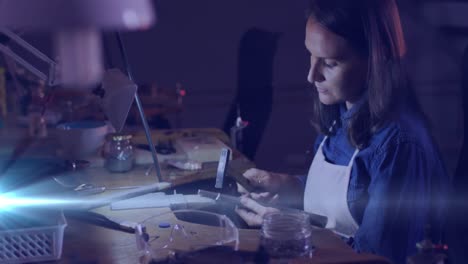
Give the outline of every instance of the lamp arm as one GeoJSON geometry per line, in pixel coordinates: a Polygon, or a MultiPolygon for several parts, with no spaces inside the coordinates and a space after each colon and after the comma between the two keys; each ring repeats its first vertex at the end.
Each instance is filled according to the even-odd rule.
{"type": "MultiPolygon", "coordinates": [[[[143,126],[149,147],[152,154],[153,161],[156,172],[157,177],[159,182],[162,182],[163,180],[159,163],[156,150],[152,140],[151,132],[146,119],[142,103],[138,95],[138,90],[134,96],[143,126]]],[[[121,57],[122,57],[128,78],[134,83],[133,77],[123,41],[120,32],[117,32],[116,35],[120,52],[121,57]]]]}
{"type": "Polygon", "coordinates": [[[0,51],[7,55],[42,80],[46,81],[49,86],[53,86],[58,85],[56,78],[56,65],[58,64],[46,55],[31,45],[23,39],[16,34],[9,30],[1,26],[0,33],[1,33],[9,37],[13,41],[26,50],[41,60],[48,64],[49,71],[48,75],[47,75],[25,60],[20,56],[11,50],[10,48],[3,44],[0,44],[0,51]]]}

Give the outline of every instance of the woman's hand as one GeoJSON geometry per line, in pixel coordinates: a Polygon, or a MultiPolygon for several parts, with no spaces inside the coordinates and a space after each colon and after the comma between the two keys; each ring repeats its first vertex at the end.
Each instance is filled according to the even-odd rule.
{"type": "MultiPolygon", "coordinates": [[[[267,192],[274,193],[278,192],[282,184],[282,180],[281,174],[274,173],[254,168],[251,168],[244,172],[243,175],[246,179],[248,179],[251,185],[255,187],[261,188],[267,192]]],[[[244,193],[240,190],[239,192],[244,193]]]]}
{"type": "Polygon", "coordinates": [[[243,175],[249,182],[251,186],[261,189],[261,193],[250,193],[239,184],[238,185],[238,193],[247,194],[254,199],[263,202],[271,203],[280,201],[283,206],[302,208],[304,188],[303,184],[298,177],[292,176],[286,174],[274,173],[254,168],[246,170],[243,175]]]}
{"type": "Polygon", "coordinates": [[[261,205],[253,199],[243,196],[240,200],[241,204],[247,209],[241,208],[236,208],[235,210],[238,215],[250,226],[260,226],[263,221],[263,217],[268,213],[273,212],[277,212],[278,209],[270,207],[266,207],[261,205]]]}

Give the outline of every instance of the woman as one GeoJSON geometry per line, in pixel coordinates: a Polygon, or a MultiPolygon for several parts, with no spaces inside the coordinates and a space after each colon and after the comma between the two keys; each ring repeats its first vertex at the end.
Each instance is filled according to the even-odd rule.
{"type": "Polygon", "coordinates": [[[428,131],[423,115],[419,111],[404,77],[400,61],[405,52],[405,45],[397,7],[394,0],[313,0],[306,28],[305,46],[310,53],[311,65],[308,78],[314,94],[315,121],[321,133],[316,142],[316,153],[304,185],[301,178],[254,169],[248,170],[244,174],[252,183],[265,189],[266,193],[249,195],[254,199],[242,198],[245,209],[237,209],[238,214],[250,225],[260,225],[264,214],[275,209],[261,206],[254,200],[274,194],[280,198],[304,192],[304,210],[327,216],[329,220],[327,227],[346,238],[357,251],[373,253],[386,256],[396,263],[404,263],[406,257],[416,252],[416,243],[423,239],[425,225],[431,224],[433,230],[439,228],[442,203],[447,187],[448,178],[442,161],[428,131]]]}

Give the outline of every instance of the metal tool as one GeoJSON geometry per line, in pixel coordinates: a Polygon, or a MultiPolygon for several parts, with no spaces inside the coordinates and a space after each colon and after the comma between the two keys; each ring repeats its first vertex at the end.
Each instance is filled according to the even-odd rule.
{"type": "Polygon", "coordinates": [[[220,189],[222,189],[223,185],[223,181],[226,174],[227,169],[229,161],[231,151],[226,148],[222,148],[218,164],[216,177],[215,188],[220,189]]]}
{"type": "Polygon", "coordinates": [[[111,220],[103,215],[94,212],[88,211],[80,211],[66,210],[65,214],[67,218],[69,217],[95,225],[110,229],[124,232],[129,233],[135,233],[135,229],[131,227],[123,225],[120,224],[111,220]]]}
{"type": "Polygon", "coordinates": [[[61,186],[72,190],[79,195],[85,196],[86,195],[91,195],[101,193],[107,190],[105,186],[97,186],[93,184],[89,183],[79,183],[76,179],[74,184],[72,184],[66,183],[56,177],[53,176],[54,181],[61,185],[61,186]]]}
{"type": "MultiPolygon", "coordinates": [[[[320,215],[296,209],[284,207],[279,206],[261,202],[259,201],[255,201],[263,206],[268,207],[272,207],[277,209],[283,212],[297,212],[299,211],[307,213],[310,217],[310,223],[315,226],[323,228],[325,227],[329,219],[325,216],[320,215]]],[[[210,198],[218,202],[222,202],[232,204],[238,205],[242,205],[240,201],[240,197],[233,196],[204,190],[198,190],[198,195],[205,197],[210,198]]]]}
{"type": "Polygon", "coordinates": [[[104,186],[95,186],[92,184],[81,184],[75,188],[74,187],[74,191],[80,195],[92,195],[104,192],[105,190],[106,192],[106,187],[104,186]]]}
{"type": "MultiPolygon", "coordinates": [[[[80,195],[91,195],[101,193],[105,191],[117,190],[121,190],[134,189],[145,187],[144,186],[138,185],[110,187],[105,186],[101,185],[98,186],[91,183],[81,183],[78,180],[74,179],[74,183],[73,184],[69,183],[66,183],[58,178],[53,176],[53,180],[63,187],[69,189],[73,190],[75,192],[80,195]]],[[[70,180],[69,178],[68,181],[70,180]]]]}
{"type": "Polygon", "coordinates": [[[242,151],[243,146],[243,129],[247,127],[248,125],[248,121],[246,121],[242,120],[240,113],[240,107],[238,103],[237,108],[237,117],[235,123],[233,127],[231,127],[230,132],[231,145],[235,148],[240,151],[242,151]]]}

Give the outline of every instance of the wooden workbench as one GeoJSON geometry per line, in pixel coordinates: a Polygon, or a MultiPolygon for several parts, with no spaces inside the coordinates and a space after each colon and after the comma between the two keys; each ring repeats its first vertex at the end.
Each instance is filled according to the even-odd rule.
{"type": "MultiPolygon", "coordinates": [[[[138,263],[139,256],[137,251],[135,235],[107,229],[68,218],[68,226],[65,231],[62,256],[60,260],[52,263],[138,263]]],[[[295,263],[387,263],[385,259],[373,255],[357,254],[337,236],[328,230],[316,228],[313,231],[312,240],[316,248],[312,258],[294,260],[295,263]]],[[[153,183],[157,180],[154,175],[145,175],[146,166],[138,166],[129,173],[119,174],[108,173],[104,168],[89,168],[80,172],[81,180],[91,183],[108,187],[137,186],[153,183]]],[[[24,134],[12,134],[2,129],[0,133],[3,137],[0,153],[22,154],[14,158],[20,158],[24,156],[33,157],[41,157],[42,144],[52,144],[53,138],[30,142],[19,136],[24,134]],[[24,150],[18,151],[7,147],[7,144],[20,144],[24,150]],[[5,137],[17,138],[15,140],[9,140],[5,137]]],[[[163,180],[170,182],[175,186],[189,186],[193,183],[214,178],[216,166],[207,166],[203,170],[194,172],[183,172],[163,166],[163,180]]],[[[166,212],[171,212],[169,208],[136,209],[130,210],[112,211],[107,205],[92,210],[118,222],[127,221],[138,223],[152,216],[166,212]]],[[[166,137],[175,137],[182,136],[188,133],[194,133],[198,135],[208,134],[215,135],[228,144],[228,138],[220,130],[212,129],[194,129],[194,130],[160,131],[154,133],[154,141],[166,137]]],[[[240,250],[254,252],[259,248],[259,229],[239,229],[240,250]]],[[[231,173],[240,174],[246,169],[254,165],[240,153],[236,152],[230,169],[231,173]]],[[[160,232],[159,237],[151,242],[153,247],[160,247],[166,238],[160,232]]],[[[136,133],[135,142],[144,142],[143,133],[136,133]]],[[[213,259],[214,263],[227,262],[223,259],[213,259]]],[[[197,224],[185,223],[190,226],[197,224]]],[[[92,199],[92,197],[86,197],[83,199],[92,199]]]]}

